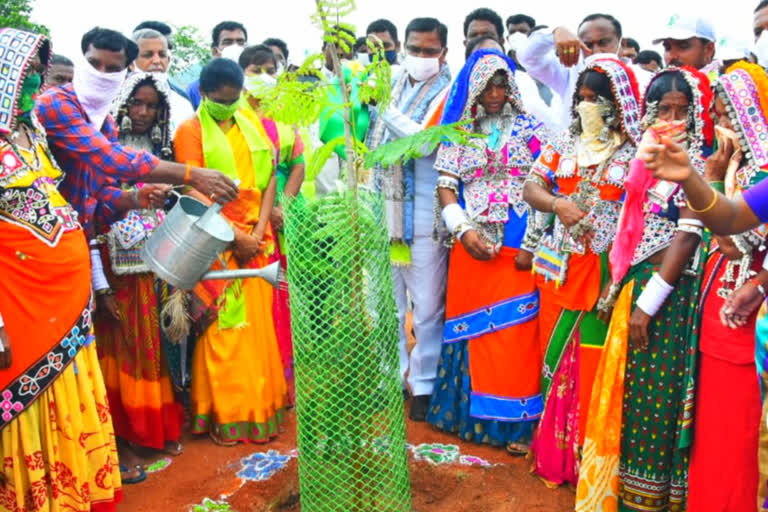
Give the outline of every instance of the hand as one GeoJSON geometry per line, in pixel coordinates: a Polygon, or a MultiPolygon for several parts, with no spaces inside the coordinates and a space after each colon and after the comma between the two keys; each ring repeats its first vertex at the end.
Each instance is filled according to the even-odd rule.
{"type": "Polygon", "coordinates": [[[4,349],[4,352],[0,353],[0,370],[9,369],[12,363],[12,354],[10,341],[5,327],[0,327],[0,340],[4,349]]]}
{"type": "Polygon", "coordinates": [[[532,266],[534,255],[533,253],[521,249],[518,253],[515,258],[515,266],[517,270],[523,271],[530,270],[532,266]]]}
{"type": "Polygon", "coordinates": [[[655,178],[675,182],[682,182],[686,180],[691,176],[693,172],[689,158],[687,153],[682,146],[674,142],[668,137],[662,137],[661,144],[646,145],[644,153],[637,155],[644,163],[647,168],[652,171],[655,178]]]}
{"type": "Polygon", "coordinates": [[[708,181],[723,181],[725,177],[730,160],[734,153],[734,145],[730,138],[726,137],[720,137],[717,151],[712,154],[706,161],[705,170],[705,176],[708,181]]]}
{"type": "Polygon", "coordinates": [[[743,257],[741,251],[737,248],[732,239],[728,236],[723,237],[719,236],[715,236],[715,240],[717,241],[719,250],[727,259],[731,261],[739,260],[743,257]]]}
{"type": "Polygon", "coordinates": [[[581,219],[587,215],[586,213],[579,208],[571,201],[565,198],[558,198],[553,204],[553,211],[561,221],[565,227],[569,229],[578,223],[581,219]]]}
{"type": "Polygon", "coordinates": [[[272,210],[270,216],[270,221],[274,230],[279,231],[283,229],[284,225],[284,221],[282,207],[281,205],[276,205],[272,210]]]}
{"type": "Polygon", "coordinates": [[[112,294],[104,294],[97,297],[97,311],[115,321],[120,322],[122,319],[115,296],[112,294]]]}
{"type": "Polygon", "coordinates": [[[262,250],[262,242],[263,234],[253,233],[255,234],[250,234],[240,231],[236,231],[234,244],[233,253],[237,261],[241,266],[245,265],[258,255],[262,250]]]}
{"type": "Polygon", "coordinates": [[[172,188],[172,185],[158,184],[145,184],[144,186],[138,189],[138,197],[140,208],[161,208],[163,207],[172,188]]]}
{"type": "Polygon", "coordinates": [[[476,230],[473,229],[465,232],[461,237],[461,243],[467,251],[474,259],[482,261],[488,261],[492,259],[494,252],[488,245],[476,230]]]}
{"type": "Polygon", "coordinates": [[[751,281],[746,283],[730,295],[723,306],[720,311],[720,317],[722,324],[732,329],[746,326],[751,316],[761,305],[765,298],[755,285],[751,281]]]}
{"type": "Polygon", "coordinates": [[[193,168],[190,174],[190,178],[189,182],[191,186],[212,200],[222,204],[237,198],[238,194],[238,188],[235,183],[221,172],[214,170],[202,168],[193,168]]]}
{"type": "MultiPolygon", "coordinates": [[[[600,321],[607,324],[609,323],[613,312],[613,307],[606,311],[600,310],[597,311],[597,316],[600,321]]],[[[600,296],[600,299],[606,299],[610,295],[612,287],[612,283],[609,281],[603,289],[600,296]]]]}
{"type": "Polygon", "coordinates": [[[651,317],[642,310],[636,306],[630,317],[630,340],[632,348],[638,350],[647,350],[649,343],[648,328],[651,317]]]}
{"type": "Polygon", "coordinates": [[[591,55],[591,51],[583,43],[577,36],[564,27],[558,27],[553,31],[554,40],[557,54],[563,66],[567,67],[571,67],[575,65],[579,62],[581,52],[583,51],[585,56],[591,55]]]}

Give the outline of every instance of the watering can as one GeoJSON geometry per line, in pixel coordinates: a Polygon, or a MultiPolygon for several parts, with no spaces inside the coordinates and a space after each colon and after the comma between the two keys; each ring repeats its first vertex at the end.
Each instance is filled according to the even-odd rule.
{"type": "Polygon", "coordinates": [[[261,278],[277,287],[280,264],[276,262],[260,269],[245,269],[208,271],[212,264],[234,239],[234,232],[229,224],[220,213],[222,206],[216,203],[208,207],[200,201],[190,196],[183,195],[147,241],[141,252],[141,257],[145,264],[159,277],[175,287],[184,290],[192,289],[199,281],[213,279],[261,278]]]}

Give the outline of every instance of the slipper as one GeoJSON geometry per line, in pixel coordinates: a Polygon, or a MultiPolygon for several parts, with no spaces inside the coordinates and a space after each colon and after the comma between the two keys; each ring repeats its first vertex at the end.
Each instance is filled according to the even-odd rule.
{"type": "Polygon", "coordinates": [[[507,452],[514,456],[524,456],[528,454],[530,449],[527,445],[519,443],[507,443],[506,448],[507,452]]]}
{"type": "Polygon", "coordinates": [[[212,432],[210,432],[209,435],[210,439],[216,444],[223,447],[233,447],[238,445],[238,441],[225,441],[220,439],[212,432]]]}
{"type": "Polygon", "coordinates": [[[180,455],[184,453],[184,446],[179,442],[167,442],[164,447],[161,451],[166,454],[175,457],[180,455]]]}
{"type": "Polygon", "coordinates": [[[121,463],[119,464],[119,468],[121,475],[121,480],[123,484],[137,484],[142,482],[146,480],[147,474],[141,466],[136,466],[135,469],[139,470],[139,475],[133,478],[129,478],[123,477],[123,473],[128,473],[130,470],[130,468],[121,463]]]}

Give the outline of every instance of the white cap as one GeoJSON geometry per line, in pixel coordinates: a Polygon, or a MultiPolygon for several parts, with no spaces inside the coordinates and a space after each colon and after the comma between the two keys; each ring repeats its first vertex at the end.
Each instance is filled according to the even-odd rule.
{"type": "Polygon", "coordinates": [[[753,45],[746,41],[732,36],[726,36],[721,38],[717,41],[715,54],[718,59],[725,61],[747,59],[749,59],[751,55],[753,45]]]}
{"type": "Polygon", "coordinates": [[[700,38],[714,42],[717,40],[713,24],[707,19],[701,16],[686,14],[673,14],[663,29],[659,33],[660,37],[656,38],[652,44],[658,44],[667,39],[680,40],[685,40],[693,38],[700,38]]]}

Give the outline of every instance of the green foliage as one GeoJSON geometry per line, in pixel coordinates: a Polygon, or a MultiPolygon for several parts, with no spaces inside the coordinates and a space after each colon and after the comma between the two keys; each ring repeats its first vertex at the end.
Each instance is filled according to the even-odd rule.
{"type": "Polygon", "coordinates": [[[197,27],[189,25],[185,25],[176,28],[171,38],[173,47],[173,58],[171,63],[170,74],[175,76],[183,73],[191,68],[202,65],[207,61],[210,56],[210,47],[197,27]]]}
{"type": "Polygon", "coordinates": [[[385,167],[389,167],[399,162],[420,158],[433,152],[441,142],[448,142],[459,145],[471,144],[472,139],[484,137],[467,131],[466,127],[472,121],[465,121],[448,125],[432,127],[409,137],[402,138],[380,146],[365,155],[365,165],[369,168],[379,164],[385,167]]]}
{"type": "Polygon", "coordinates": [[[32,22],[30,18],[32,11],[32,4],[31,0],[0,0],[0,27],[8,27],[49,35],[49,30],[46,26],[32,22]]]}

